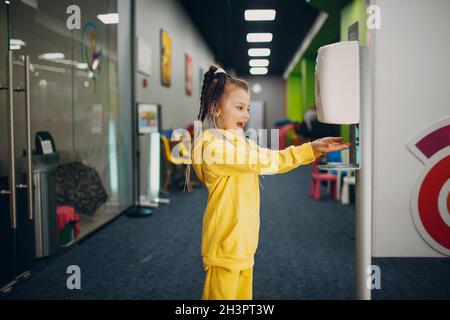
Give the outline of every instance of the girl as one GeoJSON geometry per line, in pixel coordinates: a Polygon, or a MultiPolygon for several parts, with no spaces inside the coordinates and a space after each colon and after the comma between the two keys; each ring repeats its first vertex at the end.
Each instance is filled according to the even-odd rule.
{"type": "Polygon", "coordinates": [[[259,217],[260,196],[258,175],[282,173],[312,162],[318,157],[328,152],[345,149],[350,144],[343,144],[340,137],[325,138],[298,146],[292,146],[281,151],[262,148],[243,135],[243,129],[249,118],[250,93],[247,83],[240,79],[227,75],[225,71],[215,66],[211,66],[204,76],[201,98],[201,105],[198,118],[202,121],[208,119],[212,124],[213,129],[206,130],[196,135],[193,152],[193,167],[198,177],[206,186],[209,192],[207,205],[203,219],[201,252],[206,277],[203,290],[202,299],[234,300],[238,299],[251,300],[254,257],[257,248],[260,222],[259,217]]]}

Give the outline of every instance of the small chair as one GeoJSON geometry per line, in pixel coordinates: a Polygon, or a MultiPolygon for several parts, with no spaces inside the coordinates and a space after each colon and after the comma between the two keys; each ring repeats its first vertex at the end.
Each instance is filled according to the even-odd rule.
{"type": "MultiPolygon", "coordinates": [[[[344,156],[343,153],[348,150],[341,150],[343,151],[338,151],[330,152],[326,154],[327,162],[327,164],[342,164],[342,160],[344,156]]],[[[336,191],[335,193],[336,197],[336,201],[340,202],[340,198],[341,182],[342,176],[346,176],[346,173],[341,170],[337,170],[329,169],[328,173],[336,175],[337,180],[336,183],[336,191]]]]}
{"type": "MultiPolygon", "coordinates": [[[[165,157],[167,161],[167,167],[163,185],[161,190],[164,192],[169,192],[169,186],[171,181],[174,168],[174,165],[178,166],[181,165],[184,176],[186,176],[187,172],[187,166],[190,162],[190,158],[187,159],[188,154],[188,150],[184,148],[180,148],[180,152],[179,157],[172,157],[172,150],[170,146],[171,143],[167,137],[161,134],[161,139],[163,143],[165,157]]],[[[193,187],[190,179],[187,184],[188,191],[191,192],[193,187]]],[[[176,145],[180,142],[176,141],[176,145]]]]}
{"type": "Polygon", "coordinates": [[[316,159],[313,165],[312,183],[310,188],[310,192],[309,193],[314,199],[319,200],[321,199],[321,182],[324,181],[328,181],[330,184],[330,193],[335,199],[336,197],[336,185],[337,179],[336,175],[328,173],[321,173],[318,168],[318,163],[320,159],[319,157],[318,159],[316,159]]]}
{"type": "MultiPolygon", "coordinates": [[[[349,186],[351,185],[355,185],[355,174],[354,170],[344,170],[346,171],[342,171],[343,178],[343,182],[342,187],[337,190],[342,189],[341,194],[341,203],[344,204],[349,204],[349,186]]],[[[341,151],[342,159],[344,163],[348,163],[349,161],[349,150],[347,149],[341,151]]]]}
{"type": "Polygon", "coordinates": [[[279,129],[279,150],[282,150],[288,147],[287,139],[287,135],[288,131],[294,128],[294,124],[290,123],[283,126],[279,129]]]}
{"type": "Polygon", "coordinates": [[[350,203],[349,191],[349,186],[351,185],[355,185],[355,178],[354,171],[348,171],[348,175],[343,178],[342,195],[341,198],[341,203],[346,205],[350,203]]]}

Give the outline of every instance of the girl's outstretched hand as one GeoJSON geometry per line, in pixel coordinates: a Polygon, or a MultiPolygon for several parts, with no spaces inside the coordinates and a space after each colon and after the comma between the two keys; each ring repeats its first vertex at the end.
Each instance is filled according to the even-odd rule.
{"type": "Polygon", "coordinates": [[[347,148],[352,144],[348,143],[342,143],[343,139],[342,137],[327,137],[319,139],[318,139],[314,141],[311,143],[315,156],[317,157],[321,156],[326,153],[335,151],[339,151],[347,148]]]}

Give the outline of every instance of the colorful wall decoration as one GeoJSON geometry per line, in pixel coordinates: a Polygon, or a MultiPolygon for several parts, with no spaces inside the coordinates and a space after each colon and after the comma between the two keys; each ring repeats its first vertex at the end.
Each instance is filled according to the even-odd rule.
{"type": "Polygon", "coordinates": [[[161,29],[161,83],[163,86],[170,87],[171,83],[171,61],[172,43],[171,36],[165,31],[161,29]]]}
{"type": "Polygon", "coordinates": [[[193,73],[192,58],[190,55],[186,54],[185,55],[185,91],[187,95],[191,95],[192,94],[193,80],[193,73]]]}
{"type": "Polygon", "coordinates": [[[89,79],[93,81],[94,92],[96,92],[96,80],[100,79],[100,75],[102,64],[102,47],[100,35],[96,25],[90,22],[86,22],[83,26],[81,34],[81,62],[87,65],[86,71],[89,79]]]}
{"type": "Polygon", "coordinates": [[[450,116],[434,123],[420,132],[417,136],[412,139],[407,144],[408,149],[423,163],[424,167],[412,191],[410,202],[413,220],[416,228],[424,240],[434,249],[446,255],[450,255],[450,217],[449,213],[450,201],[450,116]]]}

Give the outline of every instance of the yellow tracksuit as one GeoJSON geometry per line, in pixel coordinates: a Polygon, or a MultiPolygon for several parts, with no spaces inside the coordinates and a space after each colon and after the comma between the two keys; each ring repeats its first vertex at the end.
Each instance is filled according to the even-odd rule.
{"type": "Polygon", "coordinates": [[[194,141],[193,156],[193,167],[198,177],[206,186],[208,190],[208,201],[203,219],[201,252],[206,276],[202,299],[252,299],[252,284],[254,257],[258,243],[260,220],[260,210],[259,175],[268,174],[284,173],[299,166],[313,162],[315,158],[311,144],[307,143],[300,146],[292,146],[280,151],[262,148],[252,141],[230,131],[215,129],[203,131],[194,141]]]}

